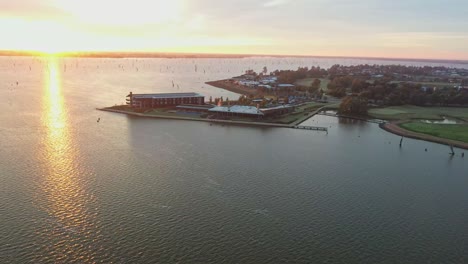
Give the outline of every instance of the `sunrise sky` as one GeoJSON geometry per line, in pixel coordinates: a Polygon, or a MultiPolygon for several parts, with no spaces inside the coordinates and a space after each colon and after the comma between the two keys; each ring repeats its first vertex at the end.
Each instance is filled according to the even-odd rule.
{"type": "Polygon", "coordinates": [[[264,0],[236,0],[230,1],[208,0],[27,0],[0,0],[0,50],[27,50],[49,52],[80,51],[141,51],[207,53],[260,54],[339,56],[356,56],[413,58],[468,59],[468,1],[464,0],[264,0]]]}

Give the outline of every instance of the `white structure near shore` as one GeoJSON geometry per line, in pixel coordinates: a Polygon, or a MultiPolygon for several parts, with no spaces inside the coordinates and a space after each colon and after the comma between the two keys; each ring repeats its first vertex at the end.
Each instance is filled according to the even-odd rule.
{"type": "Polygon", "coordinates": [[[208,110],[209,112],[216,113],[224,115],[231,115],[250,116],[256,116],[261,117],[259,116],[264,116],[264,113],[260,111],[257,107],[251,106],[245,106],[236,105],[232,106],[219,106],[212,108],[208,110]]]}

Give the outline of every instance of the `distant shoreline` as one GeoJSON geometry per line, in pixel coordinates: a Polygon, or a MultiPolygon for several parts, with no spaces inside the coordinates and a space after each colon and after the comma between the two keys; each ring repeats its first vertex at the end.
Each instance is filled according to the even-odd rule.
{"type": "MultiPolygon", "coordinates": [[[[442,59],[414,58],[390,58],[382,57],[348,56],[327,56],[305,55],[270,54],[228,54],[216,53],[212,54],[208,53],[183,53],[161,52],[64,52],[56,54],[56,56],[78,58],[166,58],[170,59],[183,58],[191,58],[195,59],[210,58],[216,58],[235,59],[260,57],[265,58],[314,58],[347,59],[377,60],[394,61],[399,61],[439,63],[468,64],[468,60],[442,59]]],[[[5,50],[0,50],[0,56],[36,57],[39,56],[49,56],[49,54],[42,52],[23,51],[5,50]]]]}

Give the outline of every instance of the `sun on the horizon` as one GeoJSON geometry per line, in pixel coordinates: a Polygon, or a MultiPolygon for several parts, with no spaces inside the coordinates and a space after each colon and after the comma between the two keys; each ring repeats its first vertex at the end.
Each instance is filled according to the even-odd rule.
{"type": "Polygon", "coordinates": [[[91,0],[76,1],[72,0],[53,0],[53,6],[67,15],[44,19],[43,17],[33,17],[26,19],[18,17],[14,18],[0,18],[0,33],[12,37],[2,40],[3,50],[9,50],[26,51],[49,55],[72,52],[109,51],[138,50],[150,47],[158,48],[158,42],[164,43],[171,42],[169,46],[177,45],[169,40],[175,36],[173,31],[167,36],[167,31],[179,23],[183,16],[184,0],[173,0],[169,1],[163,0],[140,0],[128,1],[116,0],[112,1],[108,0],[97,1],[91,0]],[[155,34],[150,37],[143,35],[138,29],[149,29],[155,34]]]}

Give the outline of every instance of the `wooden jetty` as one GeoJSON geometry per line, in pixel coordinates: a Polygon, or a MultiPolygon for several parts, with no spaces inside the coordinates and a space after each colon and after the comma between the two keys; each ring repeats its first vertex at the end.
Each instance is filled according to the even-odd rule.
{"type": "Polygon", "coordinates": [[[306,126],[296,125],[298,126],[294,126],[290,128],[298,129],[309,130],[320,131],[324,131],[328,133],[328,128],[324,127],[307,126],[306,126]]]}

